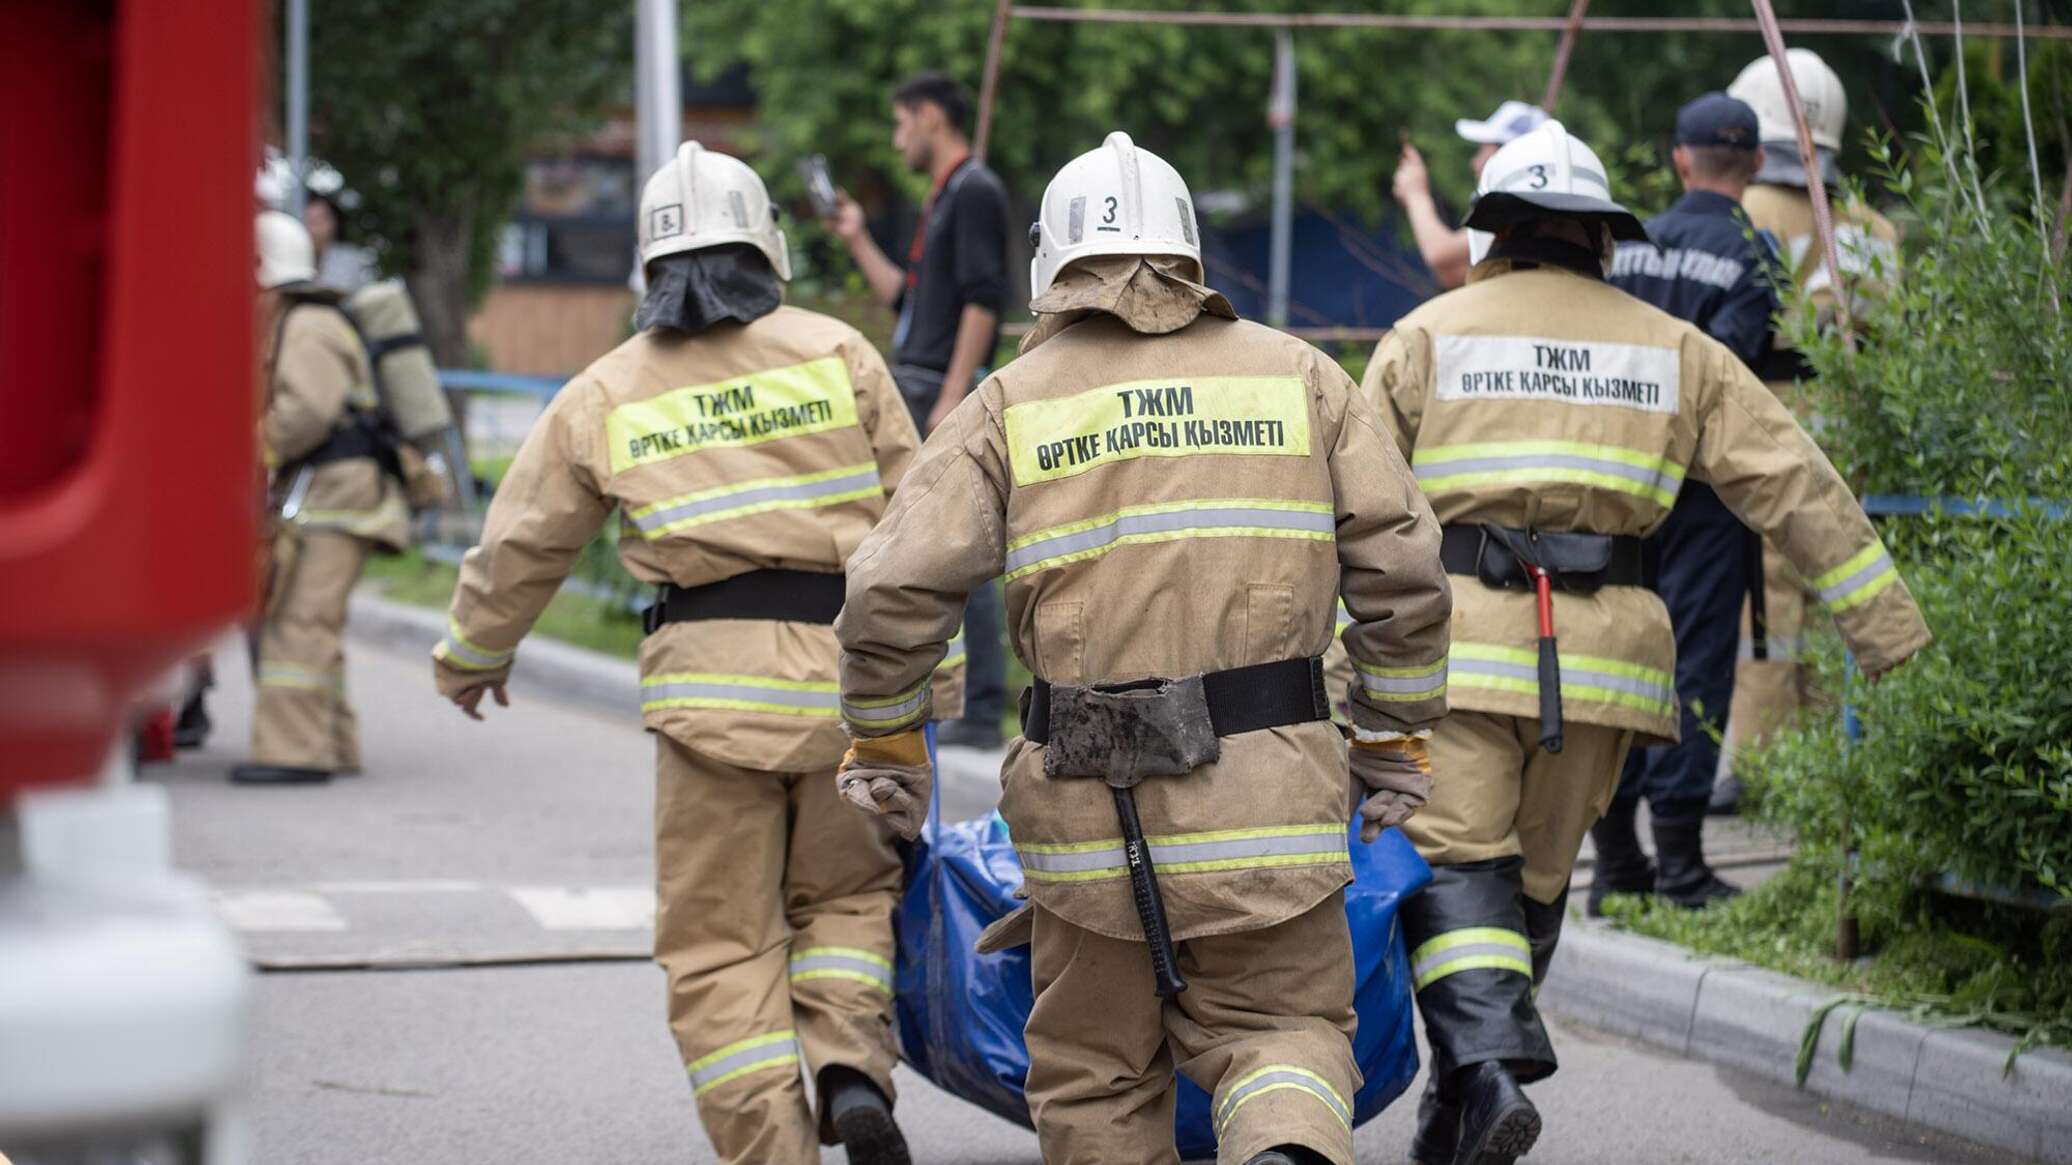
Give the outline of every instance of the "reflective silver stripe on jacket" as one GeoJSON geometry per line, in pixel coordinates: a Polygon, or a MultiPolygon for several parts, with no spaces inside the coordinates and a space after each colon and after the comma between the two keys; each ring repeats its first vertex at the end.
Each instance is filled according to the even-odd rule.
{"type": "Polygon", "coordinates": [[[928,681],[924,680],[906,693],[883,700],[853,700],[845,698],[840,701],[840,712],[845,719],[861,726],[878,728],[892,726],[917,717],[929,697],[928,681]]]}
{"type": "Polygon", "coordinates": [[[790,982],[799,982],[832,979],[862,982],[891,993],[894,986],[891,961],[872,952],[858,948],[838,947],[814,947],[802,950],[790,959],[788,965],[790,982]]]}
{"type": "MultiPolygon", "coordinates": [[[[1154,868],[1167,873],[1202,872],[1312,864],[1345,859],[1348,855],[1346,829],[1340,825],[1267,827],[1147,838],[1154,868]]],[[[1068,882],[1120,877],[1127,874],[1126,854],[1120,838],[1084,843],[1062,844],[1015,844],[1026,878],[1040,882],[1068,882]]]]}
{"type": "Polygon", "coordinates": [[[1165,541],[1194,536],[1288,536],[1326,539],[1335,537],[1336,519],[1329,507],[1307,503],[1275,503],[1230,499],[1136,507],[1102,518],[1037,533],[1012,544],[1004,557],[1005,578],[1012,579],[1039,569],[1098,556],[1113,548],[1133,542],[1165,541]]]}
{"type": "Polygon", "coordinates": [[[667,673],[644,678],[641,685],[643,710],[653,710],[670,707],[728,709],[771,712],[781,714],[834,717],[839,714],[839,697],[834,682],[792,681],[761,677],[695,673],[667,673]]]}
{"type": "Polygon", "coordinates": [[[721,492],[716,492],[670,501],[633,514],[632,519],[644,536],[652,538],[671,529],[780,508],[803,508],[872,496],[882,491],[877,468],[874,464],[851,469],[838,476],[809,475],[809,479],[778,479],[721,492]]]}

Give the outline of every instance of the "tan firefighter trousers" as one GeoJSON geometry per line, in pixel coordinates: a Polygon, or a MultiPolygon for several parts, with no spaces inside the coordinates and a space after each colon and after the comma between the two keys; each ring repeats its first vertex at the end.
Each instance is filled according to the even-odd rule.
{"type": "Polygon", "coordinates": [[[1627,729],[1566,722],[1563,751],[1550,754],[1539,747],[1539,720],[1456,709],[1435,727],[1430,746],[1433,768],[1431,800],[1400,828],[1431,865],[1457,864],[1522,855],[1524,894],[1542,904],[1553,904],[1566,888],[1584,836],[1608,806],[1635,734],[1627,729]]]}
{"type": "Polygon", "coordinates": [[[1361,1081],[1352,1056],[1354,964],[1341,891],[1277,926],[1189,940],[1179,945],[1179,967],[1188,989],[1168,1001],[1155,998],[1147,947],[1085,930],[1038,906],[1033,910],[1032,969],[1035,1003],[1025,1031],[1031,1061],[1026,1090],[1045,1165],[1178,1165],[1174,1141],[1174,1068],[1210,1093],[1219,1141],[1218,1162],[1230,1165],[1279,1144],[1303,1144],[1338,1165],[1352,1165],[1351,1101],[1361,1081]]]}
{"type": "Polygon", "coordinates": [[[349,597],[371,551],[368,541],[337,531],[301,529],[283,535],[276,545],[268,608],[258,635],[252,762],[346,773],[360,768],[356,719],[346,695],[343,638],[349,597]]]}
{"type": "Polygon", "coordinates": [[[667,974],[669,1022],[687,1070],[703,1124],[723,1162],[780,1165],[820,1160],[804,1077],[834,1064],[856,1069],[892,1097],[892,916],[903,875],[888,832],[838,798],[833,772],[779,773],[733,767],[657,735],[655,956],[667,974]]]}

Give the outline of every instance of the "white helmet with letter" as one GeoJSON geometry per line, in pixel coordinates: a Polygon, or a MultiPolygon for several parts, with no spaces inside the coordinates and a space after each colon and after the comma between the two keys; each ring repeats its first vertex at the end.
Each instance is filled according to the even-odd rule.
{"type": "Polygon", "coordinates": [[[1199,270],[1201,253],[1192,197],[1185,182],[1172,166],[1154,154],[1136,147],[1126,132],[1110,133],[1100,148],[1077,157],[1062,167],[1046,188],[1030,238],[1035,251],[1030,266],[1032,299],[1047,291],[1060,271],[1074,260],[1105,255],[1179,256],[1192,260],[1199,270]]]}
{"type": "Polygon", "coordinates": [[[294,216],[280,210],[262,210],[256,215],[255,232],[258,263],[257,280],[260,287],[269,289],[314,281],[317,273],[313,240],[304,224],[294,216]]]}
{"type": "Polygon", "coordinates": [[[788,247],[763,181],[749,166],[736,158],[706,150],[696,141],[683,143],[673,158],[657,170],[646,182],[639,209],[638,241],[641,266],[668,255],[732,244],[752,245],[766,257],[779,279],[791,279],[788,247]]]}
{"type": "MultiPolygon", "coordinates": [[[[1839,151],[1847,119],[1847,97],[1840,78],[1815,51],[1803,48],[1790,48],[1785,55],[1816,147],[1831,151],[1839,151]]],[[[1764,142],[1797,142],[1797,131],[1774,60],[1766,54],[1747,64],[1727,90],[1728,95],[1749,104],[1757,113],[1760,139],[1764,142]]]]}
{"type": "Polygon", "coordinates": [[[1471,264],[1486,258],[1497,231],[1527,220],[1555,217],[1597,222],[1607,225],[1616,241],[1645,241],[1649,238],[1636,216],[1611,198],[1606,172],[1598,156],[1584,142],[1568,133],[1559,121],[1550,120],[1502,147],[1482,168],[1475,202],[1463,224],[1468,228],[1471,264]]]}

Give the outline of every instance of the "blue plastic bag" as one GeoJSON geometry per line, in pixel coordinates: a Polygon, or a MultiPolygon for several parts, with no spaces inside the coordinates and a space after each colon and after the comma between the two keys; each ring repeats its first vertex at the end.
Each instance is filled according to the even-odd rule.
{"type": "MultiPolygon", "coordinates": [[[[933,804],[928,823],[908,859],[908,885],[897,915],[896,1011],[902,1052],[916,1071],[950,1093],[1026,1127],[1031,1124],[1023,1088],[1029,1062],[1022,1031],[1033,1004],[1028,947],[979,956],[973,948],[981,931],[1022,904],[1012,895],[1023,879],[1006,825],[997,813],[965,822],[943,824],[933,804]]],[[[1373,1118],[1406,1089],[1418,1069],[1407,953],[1396,917],[1399,900],[1428,883],[1430,870],[1398,831],[1390,830],[1369,846],[1349,830],[1355,881],[1344,893],[1354,946],[1358,1024],[1353,1051],[1365,1081],[1354,1101],[1356,1125],[1373,1118]]],[[[1215,1152],[1208,1098],[1197,1085],[1180,1079],[1175,1138],[1183,1158],[1210,1157],[1215,1152]]]]}

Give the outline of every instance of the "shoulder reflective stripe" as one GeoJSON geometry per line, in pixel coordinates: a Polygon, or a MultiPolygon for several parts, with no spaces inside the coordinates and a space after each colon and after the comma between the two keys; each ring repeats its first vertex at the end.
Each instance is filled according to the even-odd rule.
{"type": "Polygon", "coordinates": [[[493,652],[474,644],[463,635],[457,622],[449,617],[448,631],[440,645],[446,660],[461,668],[471,670],[489,670],[505,666],[513,657],[514,651],[493,652]]]}
{"type": "MultiPolygon", "coordinates": [[[[1323,864],[1348,858],[1346,827],[1333,824],[1270,827],[1147,837],[1153,865],[1161,873],[1191,873],[1323,864]]],[[[1126,876],[1127,865],[1120,837],[1080,843],[1015,843],[1027,879],[1040,882],[1088,881],[1126,876]]]]}
{"type": "Polygon", "coordinates": [[[866,463],[816,473],[754,480],[668,499],[632,512],[631,519],[645,538],[654,539],[672,531],[775,510],[812,508],[883,495],[876,463],[866,463]]]}
{"type": "Polygon", "coordinates": [[[1219,1137],[1234,1113],[1248,1101],[1271,1092],[1290,1089],[1303,1092],[1323,1102],[1345,1128],[1351,1129],[1352,1111],[1347,1102],[1330,1083],[1314,1071],[1290,1064],[1269,1064],[1249,1073],[1227,1088],[1216,1112],[1215,1126],[1219,1137]]]}
{"type": "Polygon", "coordinates": [[[796,365],[761,371],[723,381],[675,389],[645,400],[629,402],[613,409],[604,420],[613,474],[711,448],[747,446],[787,437],[855,426],[858,422],[856,401],[845,360],[837,355],[796,365]]]}
{"type": "Polygon", "coordinates": [[[873,952],[857,948],[841,947],[811,947],[798,952],[789,959],[789,979],[793,982],[836,979],[864,982],[888,992],[893,990],[892,965],[889,960],[873,952]]]}
{"type": "Polygon", "coordinates": [[[1419,945],[1410,957],[1415,989],[1420,990],[1432,982],[1461,971],[1476,969],[1496,969],[1513,971],[1530,977],[1532,973],[1530,944],[1525,935],[1508,929],[1493,927],[1477,927],[1445,932],[1419,945]]]}
{"type": "MultiPolygon", "coordinates": [[[[1666,672],[1623,661],[1564,653],[1560,655],[1563,698],[1615,704],[1666,716],[1678,714],[1673,678],[1666,672]]],[[[1537,653],[1527,650],[1480,644],[1454,642],[1449,661],[1449,681],[1452,686],[1538,695],[1537,653]]]]}
{"type": "Polygon", "coordinates": [[[1183,380],[1148,380],[1111,384],[1061,398],[1012,404],[1004,411],[1003,420],[1014,484],[1023,486],[1070,477],[1104,465],[1145,457],[1173,457],[1203,454],[1307,456],[1310,450],[1308,389],[1303,379],[1291,376],[1207,376],[1183,380]]]}
{"type": "Polygon", "coordinates": [[[1098,557],[1120,546],[1204,537],[1274,537],[1335,540],[1335,514],[1329,504],[1261,499],[1206,499],[1193,501],[1131,507],[1082,521],[1038,531],[1009,542],[1005,559],[1007,581],[1041,570],[1098,557]]]}
{"type": "Polygon", "coordinates": [[[1428,492],[1516,482],[1559,482],[1592,485],[1647,497],[1666,506],[1672,506],[1684,478],[1684,468],[1673,461],[1616,446],[1556,441],[1524,441],[1463,444],[1416,449],[1412,463],[1420,485],[1428,492]]]}
{"type": "Polygon", "coordinates": [[[290,663],[262,662],[258,671],[259,686],[293,688],[323,692],[335,692],[343,689],[343,676],[290,663]]]}
{"type": "Polygon", "coordinates": [[[1386,702],[1409,702],[1436,697],[1444,693],[1447,686],[1448,660],[1443,658],[1428,664],[1397,667],[1375,667],[1353,660],[1363,690],[1369,697],[1386,702]]]}
{"type": "Polygon", "coordinates": [[[1846,610],[1865,602],[1898,580],[1896,568],[1885,548],[1878,541],[1873,543],[1837,567],[1815,578],[1811,584],[1825,605],[1832,611],[1846,610]]]}
{"type": "Polygon", "coordinates": [[[785,1030],[743,1040],[726,1046],[689,1064],[687,1068],[695,1094],[744,1075],[772,1068],[798,1064],[799,1052],[795,1030],[785,1030]]]}
{"type": "Polygon", "coordinates": [[[834,682],[794,681],[763,677],[699,673],[668,673],[645,677],[641,683],[643,711],[671,708],[696,708],[756,711],[798,716],[833,717],[839,715],[838,687],[834,682]]]}
{"type": "Polygon", "coordinates": [[[919,716],[928,696],[928,681],[924,680],[903,693],[887,698],[841,698],[840,710],[843,717],[853,723],[876,729],[898,726],[919,716]]]}

